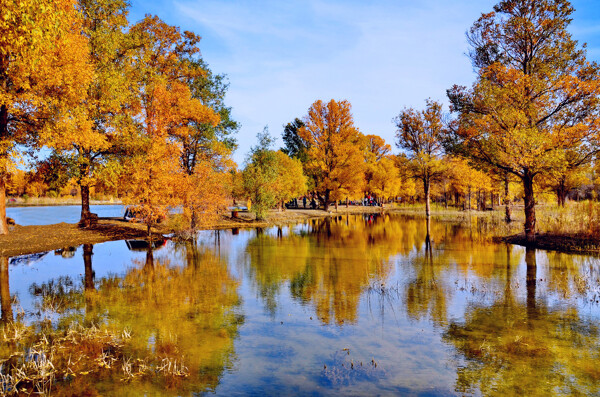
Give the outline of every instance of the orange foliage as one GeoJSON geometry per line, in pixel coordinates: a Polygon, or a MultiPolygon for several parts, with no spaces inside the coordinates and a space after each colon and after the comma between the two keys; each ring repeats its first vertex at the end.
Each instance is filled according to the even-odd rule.
{"type": "Polygon", "coordinates": [[[308,114],[304,119],[305,126],[301,127],[299,131],[299,136],[306,141],[308,159],[305,167],[308,177],[313,179],[315,190],[325,203],[325,210],[327,210],[331,200],[339,200],[352,193],[362,187],[364,167],[364,159],[360,144],[362,136],[354,125],[350,102],[343,100],[338,102],[332,100],[326,104],[319,99],[309,109],[308,114]]]}

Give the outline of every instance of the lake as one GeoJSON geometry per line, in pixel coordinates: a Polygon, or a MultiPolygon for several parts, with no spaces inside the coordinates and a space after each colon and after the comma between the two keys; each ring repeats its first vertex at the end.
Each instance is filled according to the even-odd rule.
{"type": "Polygon", "coordinates": [[[8,269],[0,273],[3,320],[13,319],[39,327],[68,328],[73,321],[127,331],[131,354],[167,354],[185,365],[186,375],[171,383],[160,376],[114,379],[101,371],[69,380],[103,395],[404,395],[425,396],[476,395],[563,395],[600,393],[600,369],[597,364],[600,350],[600,275],[597,257],[556,253],[490,242],[487,236],[488,226],[476,221],[460,224],[390,215],[350,215],[310,221],[280,228],[202,231],[195,243],[167,241],[150,247],[142,242],[116,241],[9,259],[8,269]]]}
{"type": "MultiPolygon", "coordinates": [[[[7,207],[6,210],[7,217],[14,219],[17,224],[22,226],[37,225],[48,225],[62,222],[69,223],[78,223],[80,219],[81,209],[81,205],[65,205],[63,206],[35,206],[13,207],[7,207]]],[[[90,205],[90,212],[95,213],[100,217],[118,217],[124,215],[124,205],[90,205]]]]}

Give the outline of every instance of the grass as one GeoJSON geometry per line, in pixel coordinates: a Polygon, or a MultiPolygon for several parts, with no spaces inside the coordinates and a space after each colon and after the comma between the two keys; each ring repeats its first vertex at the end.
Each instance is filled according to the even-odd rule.
{"type": "MultiPolygon", "coordinates": [[[[592,201],[572,202],[562,207],[552,203],[539,203],[536,207],[536,227],[537,233],[536,240],[533,245],[537,248],[569,252],[600,252],[600,202],[592,201]]],[[[523,205],[511,206],[512,223],[507,224],[504,219],[505,214],[503,205],[491,211],[466,211],[433,203],[431,207],[431,218],[437,221],[466,222],[475,223],[482,233],[495,240],[502,240],[510,243],[522,245],[530,245],[525,239],[523,229],[525,219],[523,205]]],[[[392,212],[421,217],[425,217],[423,204],[387,207],[392,212]]]]}
{"type": "Polygon", "coordinates": [[[93,395],[96,391],[92,389],[97,381],[106,380],[113,382],[129,382],[135,379],[155,380],[160,379],[166,383],[173,383],[176,379],[188,377],[189,373],[181,358],[149,353],[144,357],[134,357],[128,354],[128,345],[131,335],[127,329],[117,333],[92,325],[85,327],[78,323],[73,323],[65,330],[55,330],[49,324],[38,329],[18,323],[7,323],[0,330],[0,349],[2,360],[0,360],[0,395],[15,395],[28,394],[47,395],[76,390],[73,395],[80,393],[93,395]]]}

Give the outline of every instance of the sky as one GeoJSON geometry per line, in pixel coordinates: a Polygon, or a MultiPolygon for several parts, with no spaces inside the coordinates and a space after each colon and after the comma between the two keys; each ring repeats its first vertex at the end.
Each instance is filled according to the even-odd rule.
{"type": "MultiPolygon", "coordinates": [[[[447,104],[445,91],[455,84],[471,86],[475,76],[466,54],[469,48],[464,34],[481,14],[492,10],[495,0],[276,0],[272,1],[228,0],[131,0],[130,21],[135,23],[147,14],[156,15],[166,22],[202,36],[200,45],[202,56],[214,73],[227,75],[230,85],[225,104],[232,107],[232,117],[241,124],[234,159],[241,167],[252,145],[256,145],[256,136],[266,125],[277,140],[276,147],[284,146],[281,137],[284,125],[296,118],[303,118],[313,102],[346,99],[351,103],[355,124],[362,133],[380,135],[398,152],[394,145],[395,127],[393,119],[404,107],[423,108],[427,97],[447,104]]],[[[588,60],[600,61],[600,0],[571,0],[575,11],[570,29],[575,40],[588,43],[588,60]]]]}

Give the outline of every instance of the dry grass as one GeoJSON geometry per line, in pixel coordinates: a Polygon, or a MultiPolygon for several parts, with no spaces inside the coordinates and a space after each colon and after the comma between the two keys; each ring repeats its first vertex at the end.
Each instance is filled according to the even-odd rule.
{"type": "Polygon", "coordinates": [[[127,329],[117,333],[92,325],[86,327],[74,322],[65,331],[55,330],[48,326],[42,327],[42,331],[36,332],[35,328],[18,323],[8,323],[0,330],[0,395],[18,395],[23,394],[50,395],[69,387],[74,383],[81,387],[92,387],[95,382],[100,379],[124,382],[139,378],[150,380],[162,379],[166,383],[171,383],[178,379],[187,377],[190,373],[181,359],[151,354],[145,357],[134,357],[128,354],[127,344],[132,335],[127,329]],[[79,380],[92,377],[88,382],[79,380]]]}

